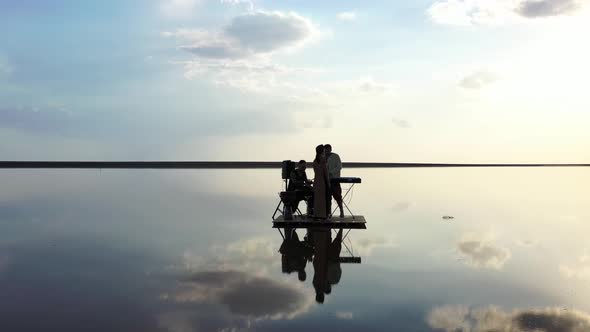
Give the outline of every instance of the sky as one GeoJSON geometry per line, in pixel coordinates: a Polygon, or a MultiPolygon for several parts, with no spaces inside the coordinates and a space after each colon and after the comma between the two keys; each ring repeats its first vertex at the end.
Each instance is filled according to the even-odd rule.
{"type": "Polygon", "coordinates": [[[65,0],[0,0],[0,159],[5,160],[254,160],[313,159],[315,145],[330,143],[345,161],[430,162],[590,162],[589,101],[585,90],[590,70],[590,46],[583,36],[590,27],[590,4],[585,0],[492,0],[336,1],[182,0],[107,0],[96,2],[65,0]]]}

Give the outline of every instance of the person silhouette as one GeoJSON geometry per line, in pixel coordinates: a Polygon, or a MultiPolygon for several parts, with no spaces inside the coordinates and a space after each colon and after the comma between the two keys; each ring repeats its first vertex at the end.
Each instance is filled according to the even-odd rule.
{"type": "Polygon", "coordinates": [[[332,233],[330,229],[316,230],[312,231],[312,238],[314,245],[314,252],[313,263],[314,271],[313,284],[316,294],[316,302],[323,303],[326,295],[330,294],[332,290],[331,286],[338,283],[342,273],[339,261],[341,251],[342,237],[343,230],[341,228],[333,242],[331,238],[332,233]]]}
{"type": "Polygon", "coordinates": [[[307,262],[311,257],[313,253],[313,249],[307,243],[300,241],[298,235],[295,230],[290,229],[286,229],[286,236],[279,250],[281,254],[282,272],[288,274],[297,271],[299,280],[303,282],[306,280],[306,274],[305,269],[307,262]]]}
{"type": "Polygon", "coordinates": [[[330,214],[328,210],[331,197],[330,185],[328,176],[328,172],[325,153],[325,149],[323,145],[318,145],[316,148],[316,156],[313,162],[314,175],[313,188],[314,195],[313,214],[313,219],[327,219],[330,214]]]}
{"type": "Polygon", "coordinates": [[[329,144],[325,144],[324,147],[326,161],[328,172],[328,176],[330,184],[330,195],[328,203],[328,213],[331,214],[332,213],[331,204],[331,198],[334,197],[339,209],[340,214],[339,217],[342,218],[344,217],[342,190],[340,183],[332,180],[341,177],[342,163],[339,155],[333,152],[332,151],[332,146],[329,144]]]}

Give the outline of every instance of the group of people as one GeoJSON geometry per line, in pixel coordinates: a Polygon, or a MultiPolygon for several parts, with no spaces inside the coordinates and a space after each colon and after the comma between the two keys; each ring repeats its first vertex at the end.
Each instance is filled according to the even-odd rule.
{"type": "Polygon", "coordinates": [[[332,285],[337,285],[341,278],[342,272],[339,259],[342,247],[343,235],[343,231],[341,228],[333,240],[331,230],[309,230],[303,241],[300,240],[297,232],[293,229],[285,229],[285,237],[279,251],[281,253],[282,269],[282,273],[288,273],[297,272],[298,278],[301,282],[305,281],[307,277],[305,269],[308,262],[313,262],[313,284],[316,294],[316,302],[323,303],[326,295],[330,294],[332,290],[332,285]]]}
{"type": "Polygon", "coordinates": [[[318,145],[315,150],[316,154],[313,163],[314,177],[313,182],[308,179],[306,173],[306,168],[307,162],[304,160],[299,161],[296,168],[291,172],[289,186],[287,190],[296,192],[296,203],[294,208],[296,210],[300,201],[305,200],[308,206],[307,212],[308,216],[317,219],[326,219],[331,217],[331,202],[333,197],[337,203],[340,213],[340,217],[344,217],[342,198],[342,191],[340,183],[333,180],[341,177],[342,162],[339,155],[333,152],[331,144],[318,145]]]}

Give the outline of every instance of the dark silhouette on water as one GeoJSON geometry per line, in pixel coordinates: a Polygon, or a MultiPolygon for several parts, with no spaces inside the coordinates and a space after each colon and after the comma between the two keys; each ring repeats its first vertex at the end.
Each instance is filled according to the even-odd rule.
{"type": "Polygon", "coordinates": [[[313,217],[319,219],[326,219],[329,215],[329,202],[331,198],[330,191],[330,185],[326,160],[325,149],[323,145],[318,145],[315,150],[316,154],[314,161],[313,160],[314,178],[313,188],[314,194],[314,204],[313,217]]]}
{"type": "Polygon", "coordinates": [[[314,244],[314,254],[313,261],[314,271],[313,284],[316,294],[316,302],[323,303],[326,295],[330,294],[332,286],[338,283],[340,280],[342,272],[339,261],[342,245],[343,230],[341,228],[333,242],[331,230],[315,230],[310,233],[311,240],[314,244]]]}
{"type": "Polygon", "coordinates": [[[293,210],[296,211],[299,209],[299,204],[302,200],[306,201],[307,207],[306,215],[311,216],[312,214],[313,202],[313,198],[314,194],[313,189],[311,185],[312,181],[307,178],[306,169],[307,164],[305,160],[300,160],[297,164],[296,168],[292,170],[289,179],[289,183],[287,187],[287,191],[291,191],[295,192],[295,195],[293,205],[293,210]]]}
{"type": "Polygon", "coordinates": [[[305,268],[308,261],[311,261],[314,250],[310,244],[300,240],[295,230],[291,229],[285,229],[286,236],[279,250],[281,254],[282,272],[290,274],[291,273],[297,271],[298,275],[298,279],[302,282],[306,280],[306,275],[305,268]]]}
{"type": "MultiPolygon", "coordinates": [[[[341,173],[342,165],[340,157],[338,154],[332,152],[332,146],[329,144],[324,145],[326,154],[327,165],[328,169],[328,175],[330,182],[331,195],[337,203],[340,213],[339,217],[344,217],[343,201],[342,194],[342,188],[340,183],[332,180],[336,178],[341,178],[341,173]]],[[[330,214],[332,210],[331,205],[331,199],[330,197],[328,207],[328,211],[330,214]]]]}
{"type": "Polygon", "coordinates": [[[343,229],[339,230],[333,242],[331,229],[308,230],[305,240],[301,241],[297,233],[294,229],[285,229],[285,236],[280,248],[282,267],[282,273],[291,273],[297,271],[299,281],[305,281],[307,275],[305,269],[308,261],[312,261],[314,272],[312,283],[316,293],[315,299],[319,303],[323,303],[325,299],[325,295],[331,294],[332,286],[339,283],[342,274],[342,270],[340,264],[342,260],[340,256],[342,247],[343,237],[343,229]]]}

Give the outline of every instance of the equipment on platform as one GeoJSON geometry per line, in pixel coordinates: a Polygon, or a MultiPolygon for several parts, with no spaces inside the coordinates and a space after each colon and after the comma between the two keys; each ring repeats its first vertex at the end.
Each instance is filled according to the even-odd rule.
{"type": "MultiPolygon", "coordinates": [[[[333,184],[337,183],[340,184],[350,184],[345,193],[342,197],[342,202],[344,206],[352,216],[352,219],[355,219],[355,215],[353,214],[345,200],[349,195],[353,189],[354,185],[357,184],[362,183],[361,178],[355,177],[336,177],[338,178],[333,178],[329,181],[333,184]]],[[[332,217],[336,211],[337,207],[331,212],[332,217]]]]}
{"type": "Polygon", "coordinates": [[[361,178],[355,177],[339,177],[337,178],[333,178],[331,179],[331,183],[349,183],[353,184],[362,183],[361,178]]]}
{"type": "Polygon", "coordinates": [[[348,204],[344,200],[346,197],[352,197],[351,192],[355,184],[363,183],[360,177],[340,177],[331,179],[331,183],[350,184],[343,197],[343,204],[351,215],[343,218],[334,216],[332,212],[327,220],[316,222],[311,217],[313,211],[309,208],[304,216],[299,209],[295,208],[298,200],[302,200],[297,190],[289,190],[290,175],[295,169],[296,163],[290,160],[284,160],[282,163],[281,176],[284,181],[285,187],[283,191],[279,192],[279,202],[272,216],[273,223],[273,227],[277,228],[294,227],[308,227],[349,228],[365,228],[365,220],[363,216],[353,214],[348,204]]]}

